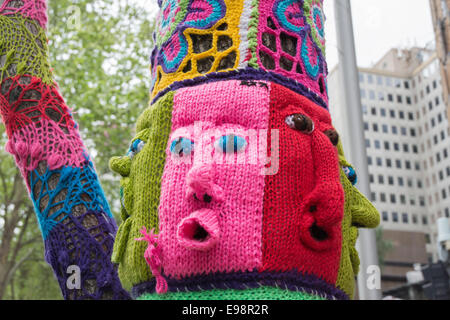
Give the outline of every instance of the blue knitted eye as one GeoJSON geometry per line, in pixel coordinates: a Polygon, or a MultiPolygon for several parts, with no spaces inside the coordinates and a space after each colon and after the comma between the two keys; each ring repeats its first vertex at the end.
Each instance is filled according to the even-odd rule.
{"type": "Polygon", "coordinates": [[[145,142],[139,139],[135,139],[131,144],[128,153],[126,154],[132,158],[142,150],[145,145],[145,142]]]}
{"type": "Polygon", "coordinates": [[[170,152],[173,154],[181,157],[190,155],[193,151],[194,146],[194,142],[189,139],[182,137],[181,137],[172,141],[170,148],[170,152]]]}
{"type": "Polygon", "coordinates": [[[226,153],[236,153],[244,151],[247,145],[247,140],[243,137],[232,134],[229,135],[220,137],[215,143],[216,149],[221,152],[226,153]]]}
{"type": "Polygon", "coordinates": [[[357,175],[355,171],[352,167],[343,167],[343,170],[346,175],[348,179],[352,184],[352,185],[356,185],[357,181],[357,175]]]}

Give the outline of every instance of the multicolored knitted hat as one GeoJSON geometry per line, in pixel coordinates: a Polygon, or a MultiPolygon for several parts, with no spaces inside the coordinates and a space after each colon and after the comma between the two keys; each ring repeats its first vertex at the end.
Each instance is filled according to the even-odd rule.
{"type": "Polygon", "coordinates": [[[359,264],[355,247],[358,227],[375,227],[379,222],[378,211],[355,189],[356,177],[354,169],[346,162],[329,114],[326,82],[327,68],[324,56],[324,17],[321,0],[159,0],[160,10],[155,37],[156,45],[151,57],[152,82],[151,105],[140,117],[127,156],[110,159],[110,167],[121,176],[122,223],[117,234],[112,260],[119,264],[119,275],[125,289],[131,290],[134,297],[140,299],[346,299],[353,297],[354,280],[359,264]]]}

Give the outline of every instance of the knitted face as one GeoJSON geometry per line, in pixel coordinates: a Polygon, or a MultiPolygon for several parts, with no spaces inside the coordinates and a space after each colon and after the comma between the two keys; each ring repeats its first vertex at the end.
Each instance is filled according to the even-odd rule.
{"type": "Polygon", "coordinates": [[[353,295],[355,282],[354,280],[359,271],[359,260],[358,253],[355,246],[358,235],[358,228],[374,228],[378,226],[380,221],[380,215],[376,209],[365,196],[361,194],[355,186],[356,182],[356,174],[353,168],[345,159],[341,142],[338,145],[341,179],[345,194],[345,203],[344,218],[342,224],[342,230],[343,238],[341,259],[338,277],[336,285],[347,293],[351,298],[353,295]]]}
{"type": "Polygon", "coordinates": [[[151,279],[144,257],[145,245],[134,240],[143,226],[159,231],[158,246],[161,250],[162,268],[167,279],[179,279],[202,274],[233,274],[243,277],[250,272],[262,274],[298,271],[303,274],[313,275],[335,286],[340,263],[342,239],[341,230],[344,201],[344,195],[340,180],[337,150],[325,133],[333,129],[328,112],[302,96],[273,83],[248,81],[225,81],[184,89],[168,94],[155,105],[146,110],[138,122],[137,133],[126,157],[112,159],[111,168],[122,175],[123,201],[122,215],[125,220],[118,232],[113,259],[120,264],[119,271],[123,284],[129,287],[151,279]]]}

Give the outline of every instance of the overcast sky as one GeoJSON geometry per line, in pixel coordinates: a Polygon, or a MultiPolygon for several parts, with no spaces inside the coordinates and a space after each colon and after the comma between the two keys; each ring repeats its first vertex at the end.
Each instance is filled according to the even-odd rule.
{"type": "MultiPolygon", "coordinates": [[[[433,41],[434,37],[429,0],[351,0],[352,8],[355,38],[358,63],[359,67],[369,67],[386,53],[391,47],[409,47],[415,45],[424,46],[433,41]]],[[[334,11],[334,0],[325,0],[325,12],[327,19],[326,26],[327,48],[327,57],[330,71],[337,64],[338,60],[336,45],[336,41],[334,11]]]]}
{"type": "MultiPolygon", "coordinates": [[[[434,40],[430,9],[429,4],[429,0],[351,0],[358,64],[361,67],[369,67],[384,55],[391,47],[409,47],[415,45],[424,46],[434,40]]],[[[334,0],[324,0],[325,6],[325,14],[327,17],[326,27],[327,47],[327,57],[330,71],[338,62],[338,57],[336,47],[336,41],[334,11],[334,0]]],[[[148,7],[153,15],[157,9],[156,0],[133,0],[148,7]]]]}

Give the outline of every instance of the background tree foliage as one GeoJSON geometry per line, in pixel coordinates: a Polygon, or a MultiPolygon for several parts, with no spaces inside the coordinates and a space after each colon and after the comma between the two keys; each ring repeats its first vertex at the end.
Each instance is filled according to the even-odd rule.
{"type": "MultiPolygon", "coordinates": [[[[107,198],[117,219],[118,207],[118,179],[111,174],[108,167],[109,158],[115,155],[125,154],[133,134],[136,117],[147,107],[150,80],[148,68],[150,51],[152,47],[152,14],[139,3],[123,0],[48,0],[49,24],[48,33],[50,52],[50,62],[54,70],[55,78],[67,103],[74,111],[74,117],[80,128],[80,133],[93,159],[107,198]]],[[[61,299],[60,291],[51,269],[44,260],[44,248],[32,203],[27,195],[26,188],[11,156],[1,148],[0,153],[0,299],[61,299]]],[[[3,126],[0,126],[0,145],[6,144],[6,137],[3,126]]]]}

